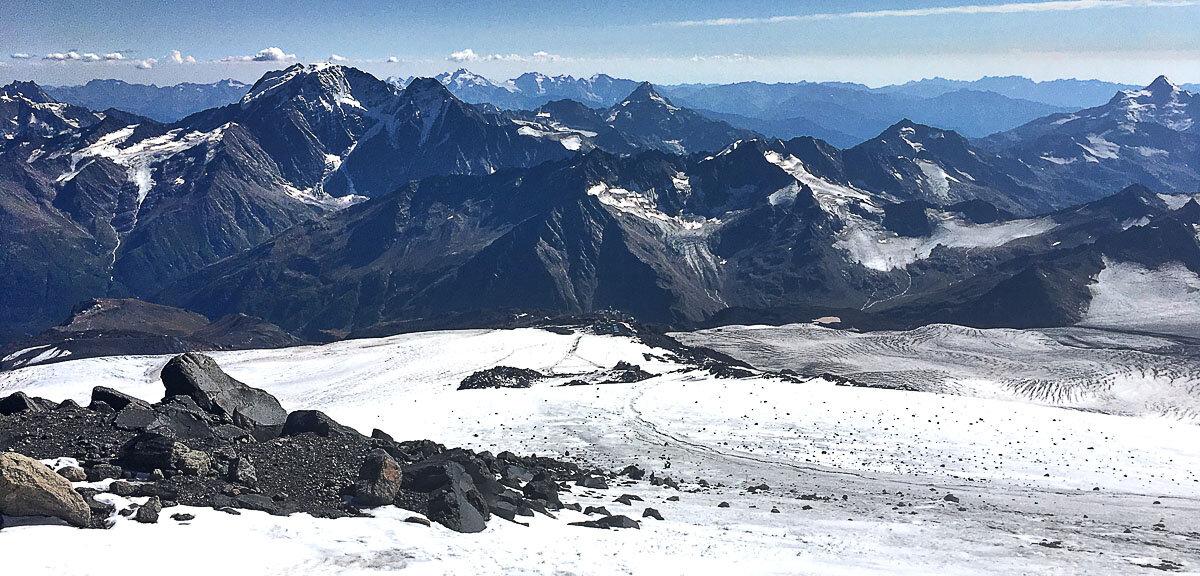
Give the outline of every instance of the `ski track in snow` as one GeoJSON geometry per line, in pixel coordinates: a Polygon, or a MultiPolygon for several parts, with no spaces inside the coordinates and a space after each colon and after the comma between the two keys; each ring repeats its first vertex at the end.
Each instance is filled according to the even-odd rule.
{"type": "MultiPolygon", "coordinates": [[[[276,394],[287,409],[316,408],[362,431],[377,427],[398,438],[429,438],[448,445],[576,458],[613,470],[631,463],[684,482],[683,492],[640,483],[603,490],[576,489],[564,498],[640,518],[643,505],[660,509],[667,521],[644,520],[641,530],[608,531],[564,526],[583,516],[564,510],[557,520],[538,516],[528,528],[494,519],[482,534],[463,534],[401,522],[409,513],[393,508],[377,509],[375,519],[276,518],[252,511],[235,518],[210,509],[170,509],[197,515],[184,525],[165,517],[154,527],[121,520],[111,531],[88,531],[59,526],[9,525],[0,535],[7,568],[21,574],[109,574],[127,569],[131,558],[180,573],[341,574],[403,570],[419,574],[703,574],[812,574],[1137,573],[1136,561],[1167,559],[1195,570],[1200,528],[1200,427],[1160,416],[1133,417],[1053,407],[1026,401],[983,378],[971,384],[976,392],[994,387],[993,393],[962,396],[838,386],[821,379],[799,384],[766,378],[727,381],[683,366],[629,338],[523,330],[433,332],[298,348],[211,353],[232,376],[276,394]],[[497,364],[538,369],[556,376],[529,389],[456,391],[463,376],[497,364]],[[562,387],[557,384],[625,359],[659,376],[639,383],[562,387]],[[178,541],[220,552],[178,563],[178,541]],[[631,508],[611,501],[624,492],[647,499],[631,508]],[[744,488],[766,482],[771,490],[753,496],[744,488]],[[724,486],[698,491],[698,479],[724,486]],[[961,498],[961,505],[942,500],[947,491],[961,498]],[[1061,540],[1061,549],[1038,545],[1061,540]]],[[[0,394],[19,389],[45,398],[86,402],[92,386],[109,386],[153,401],[163,394],[157,375],[167,356],[82,359],[0,373],[0,394]]],[[[940,337],[934,333],[895,342],[892,355],[862,353],[861,362],[893,367],[903,351],[919,362],[926,354],[920,342],[940,337]]],[[[730,331],[746,342],[758,339],[767,355],[795,355],[796,334],[754,334],[754,327],[730,331]]],[[[1023,355],[1021,342],[1046,337],[1012,330],[1013,335],[987,336],[976,346],[1023,355]]],[[[1097,335],[1074,340],[1075,347],[1103,350],[1116,345],[1097,335]]],[[[1137,347],[1159,346],[1154,338],[1134,338],[1137,347]]],[[[710,344],[730,335],[696,333],[710,344]]]]}

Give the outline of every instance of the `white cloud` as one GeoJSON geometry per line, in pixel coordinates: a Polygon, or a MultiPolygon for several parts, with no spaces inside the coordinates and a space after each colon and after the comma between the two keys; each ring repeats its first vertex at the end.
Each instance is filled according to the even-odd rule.
{"type": "Polygon", "coordinates": [[[296,60],[296,54],[287,54],[280,48],[272,46],[259,51],[253,58],[254,61],[279,61],[296,60]]]}
{"type": "Polygon", "coordinates": [[[168,56],[170,60],[176,64],[191,63],[195,63],[196,59],[192,56],[185,56],[178,50],[171,50],[168,56]]]}
{"type": "Polygon", "coordinates": [[[692,56],[691,60],[694,62],[741,62],[754,60],[755,59],[751,56],[739,53],[732,53],[728,54],[698,55],[692,56]]]}
{"type": "Polygon", "coordinates": [[[96,54],[92,53],[85,53],[81,55],[81,60],[88,62],[95,62],[101,60],[101,57],[96,54]]]}
{"type": "Polygon", "coordinates": [[[664,24],[680,26],[726,26],[826,20],[932,16],[962,14],[1005,14],[1039,12],[1063,12],[1110,8],[1188,7],[1200,5],[1200,0],[1054,0],[1039,2],[1020,2],[986,5],[966,5],[908,9],[891,9],[864,11],[741,18],[723,18],[667,22],[664,24]]]}
{"type": "Polygon", "coordinates": [[[347,60],[348,59],[344,57],[337,54],[331,54],[329,58],[329,61],[334,62],[343,62],[347,60]]]}
{"type": "Polygon", "coordinates": [[[27,53],[14,53],[9,56],[13,59],[27,59],[31,58],[31,55],[27,53]]]}
{"type": "Polygon", "coordinates": [[[448,59],[452,61],[459,62],[475,61],[479,59],[479,57],[473,50],[468,48],[451,54],[448,59]]]}
{"type": "Polygon", "coordinates": [[[77,52],[73,51],[69,51],[64,53],[60,52],[47,53],[42,60],[60,61],[77,60],[81,59],[81,55],[77,52]]]}
{"type": "Polygon", "coordinates": [[[537,51],[532,54],[532,60],[537,61],[555,62],[567,60],[567,58],[557,54],[549,53],[545,51],[537,51]]]}
{"type": "Polygon", "coordinates": [[[135,60],[134,64],[136,68],[144,70],[151,69],[153,65],[157,63],[157,59],[151,58],[140,60],[135,60]]]}
{"type": "Polygon", "coordinates": [[[124,60],[125,56],[119,52],[115,52],[111,53],[107,53],[103,55],[104,60],[115,61],[124,60]]]}
{"type": "Polygon", "coordinates": [[[516,53],[506,54],[499,53],[483,55],[479,54],[468,48],[451,54],[447,59],[451,61],[458,62],[495,61],[528,62],[555,62],[569,60],[562,56],[544,51],[538,51],[528,56],[524,56],[516,53]]]}
{"type": "Polygon", "coordinates": [[[401,60],[396,56],[392,56],[387,59],[388,64],[389,63],[397,63],[401,60]]]}
{"type": "Polygon", "coordinates": [[[273,46],[261,50],[252,56],[229,56],[218,60],[221,62],[278,62],[296,60],[296,54],[287,54],[282,49],[273,46]]]}

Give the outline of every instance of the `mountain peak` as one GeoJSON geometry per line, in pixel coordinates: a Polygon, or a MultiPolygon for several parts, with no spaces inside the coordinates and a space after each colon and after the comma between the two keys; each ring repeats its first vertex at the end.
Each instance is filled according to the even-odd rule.
{"type": "Polygon", "coordinates": [[[633,104],[656,104],[673,111],[680,109],[668,100],[659,94],[653,85],[649,82],[642,82],[621,102],[614,107],[623,107],[633,104]]]}
{"type": "Polygon", "coordinates": [[[640,83],[627,98],[626,100],[636,100],[661,99],[661,97],[657,92],[652,83],[647,81],[640,83]]]}
{"type": "Polygon", "coordinates": [[[0,93],[11,97],[16,96],[20,96],[36,103],[47,103],[56,102],[38,84],[32,81],[14,81],[0,89],[0,93]]]}
{"type": "Polygon", "coordinates": [[[271,96],[278,95],[284,99],[299,98],[309,100],[321,98],[338,105],[345,104],[362,107],[357,101],[365,97],[373,100],[384,96],[380,86],[387,86],[384,82],[365,72],[353,67],[329,63],[319,63],[307,64],[297,63],[286,68],[266,73],[251,87],[241,101],[243,107],[271,96]],[[364,92],[357,96],[351,96],[360,92],[364,92]]]}
{"type": "Polygon", "coordinates": [[[435,78],[425,77],[415,77],[409,83],[404,92],[411,96],[418,95],[429,95],[447,98],[452,98],[453,96],[443,83],[435,78]]]}
{"type": "Polygon", "coordinates": [[[1179,90],[1178,86],[1173,83],[1164,75],[1160,75],[1149,85],[1145,88],[1153,93],[1164,92],[1173,92],[1179,90]]]}

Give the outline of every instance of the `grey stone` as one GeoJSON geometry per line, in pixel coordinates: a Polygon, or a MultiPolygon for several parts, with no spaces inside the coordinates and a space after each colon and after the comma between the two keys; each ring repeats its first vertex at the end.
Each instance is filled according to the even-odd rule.
{"type": "Polygon", "coordinates": [[[167,397],[180,395],[192,398],[201,409],[213,414],[229,417],[234,424],[249,431],[260,442],[279,436],[288,415],[276,398],[265,391],[247,385],[225,374],[211,357],[197,353],[187,353],[171,359],[162,370],[161,377],[165,387],[167,397]]]}
{"type": "Polygon", "coordinates": [[[83,496],[74,490],[70,482],[37,460],[12,452],[0,453],[0,514],[14,516],[50,516],[59,518],[75,526],[87,528],[91,519],[91,511],[83,496]]]}
{"type": "Polygon", "coordinates": [[[145,504],[138,508],[134,516],[134,520],[140,523],[157,523],[163,507],[161,501],[156,495],[149,498],[145,504]]]}

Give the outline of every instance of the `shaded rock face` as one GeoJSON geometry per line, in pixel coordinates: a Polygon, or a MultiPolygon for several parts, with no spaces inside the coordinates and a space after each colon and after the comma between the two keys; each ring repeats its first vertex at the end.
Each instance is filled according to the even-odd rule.
{"type": "Polygon", "coordinates": [[[122,466],[134,470],[149,472],[156,470],[168,470],[173,468],[175,459],[175,441],[170,437],[153,433],[143,433],[131,439],[121,447],[117,462],[122,466]]]}
{"type": "Polygon", "coordinates": [[[174,358],[165,365],[161,375],[167,397],[179,395],[191,397],[199,407],[209,412],[230,417],[234,424],[249,431],[257,439],[261,441],[279,436],[286,421],[288,414],[274,397],[265,391],[248,386],[224,373],[213,359],[203,354],[187,353],[174,358]]]}
{"type": "Polygon", "coordinates": [[[129,395],[110,388],[98,386],[93,388],[91,398],[91,403],[103,402],[115,410],[120,411],[132,404],[140,406],[149,406],[146,402],[129,395]]]}
{"type": "Polygon", "coordinates": [[[385,451],[381,449],[377,449],[370,452],[360,469],[359,478],[355,485],[355,497],[358,504],[369,507],[382,506],[392,503],[401,487],[402,481],[402,472],[400,467],[392,457],[385,451]]]}
{"type": "Polygon", "coordinates": [[[333,437],[347,435],[358,435],[357,431],[347,426],[340,424],[321,411],[313,410],[299,410],[288,414],[281,432],[281,436],[292,436],[304,433],[311,433],[324,437],[333,437]]]}
{"type": "Polygon", "coordinates": [[[452,461],[422,463],[406,468],[404,474],[404,487],[419,492],[430,492],[427,517],[457,532],[478,532],[484,529],[490,513],[483,496],[477,488],[473,479],[462,464],[452,461]]]}
{"type": "Polygon", "coordinates": [[[53,403],[40,398],[30,397],[22,392],[16,392],[6,397],[0,399],[0,415],[10,415],[22,412],[31,411],[40,411],[47,410],[53,407],[53,403]]]}
{"type": "Polygon", "coordinates": [[[59,518],[75,526],[85,527],[90,524],[91,510],[81,495],[74,491],[70,482],[37,460],[15,453],[2,453],[0,457],[0,514],[15,516],[50,516],[59,518]]]}

